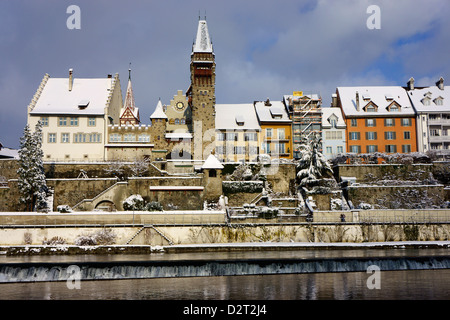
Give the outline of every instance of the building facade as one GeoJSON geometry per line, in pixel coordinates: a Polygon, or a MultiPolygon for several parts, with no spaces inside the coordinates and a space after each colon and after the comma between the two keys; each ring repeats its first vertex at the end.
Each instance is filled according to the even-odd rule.
{"type": "Polygon", "coordinates": [[[336,91],[336,105],[341,109],[346,125],[347,152],[354,153],[371,153],[375,152],[394,153],[408,153],[417,151],[416,124],[415,113],[407,94],[405,90],[399,86],[382,86],[378,87],[338,87],[336,91]]]}
{"type": "Polygon", "coordinates": [[[44,161],[89,161],[104,160],[106,156],[105,144],[107,144],[108,124],[119,123],[120,112],[123,104],[118,74],[98,79],[79,79],[74,77],[73,70],[69,69],[69,78],[52,78],[46,73],[37,91],[28,107],[27,122],[32,129],[40,120],[43,126],[42,130],[43,134],[42,145],[44,156],[44,161]]]}
{"type": "Polygon", "coordinates": [[[339,154],[342,154],[346,152],[346,125],[340,108],[336,107],[331,107],[327,108],[322,108],[322,143],[323,155],[328,159],[332,158],[339,154]]]}
{"type": "Polygon", "coordinates": [[[450,90],[444,86],[444,79],[441,77],[434,86],[415,88],[413,78],[409,79],[406,89],[413,107],[417,114],[416,120],[417,126],[417,143],[418,151],[422,152],[433,151],[439,156],[443,158],[450,158],[450,90]]]}

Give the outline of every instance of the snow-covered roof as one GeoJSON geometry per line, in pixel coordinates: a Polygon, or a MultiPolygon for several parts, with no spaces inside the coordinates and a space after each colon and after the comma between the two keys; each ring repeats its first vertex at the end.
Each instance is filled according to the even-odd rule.
{"type": "Polygon", "coordinates": [[[5,147],[2,147],[0,150],[0,158],[11,158],[18,159],[19,157],[18,150],[5,147]]]}
{"type": "Polygon", "coordinates": [[[167,117],[163,110],[163,109],[162,105],[161,100],[159,100],[154,112],[153,113],[150,117],[150,119],[167,119],[167,117]]]}
{"type": "Polygon", "coordinates": [[[281,101],[270,101],[270,106],[266,105],[266,102],[262,101],[257,101],[259,102],[255,102],[255,108],[258,118],[260,122],[293,122],[289,118],[289,116],[286,110],[284,103],[281,101]]]}
{"type": "Polygon", "coordinates": [[[388,116],[411,116],[415,114],[405,89],[400,86],[369,86],[365,87],[338,87],[337,89],[343,111],[346,117],[351,116],[367,117],[388,116]],[[399,105],[398,111],[390,111],[389,106],[393,106],[395,105],[399,105]],[[371,112],[365,110],[372,105],[376,111],[371,112]],[[356,98],[357,93],[359,97],[357,102],[356,98]],[[359,111],[358,108],[358,102],[359,104],[359,111]]]}
{"type": "Polygon", "coordinates": [[[347,127],[346,126],[346,125],[342,115],[341,109],[337,107],[325,107],[321,109],[322,111],[322,127],[325,128],[331,128],[331,124],[329,121],[330,117],[334,115],[337,119],[337,121],[336,125],[338,129],[347,127]]]}
{"type": "Polygon", "coordinates": [[[215,155],[212,154],[211,153],[205,161],[201,168],[204,169],[223,169],[224,167],[220,162],[215,155]]]}
{"type": "Polygon", "coordinates": [[[444,87],[443,91],[436,86],[427,87],[418,89],[408,90],[408,94],[412,102],[413,108],[418,112],[450,112],[450,87],[444,87]],[[442,99],[442,105],[438,104],[438,99],[442,99]],[[429,99],[429,104],[426,103],[425,99],[429,99]]]}
{"type": "Polygon", "coordinates": [[[260,127],[253,104],[249,103],[250,104],[216,104],[215,107],[216,114],[215,117],[215,126],[216,130],[252,130],[259,131],[260,127]],[[244,120],[244,124],[240,125],[240,121],[244,120]]]}
{"type": "Polygon", "coordinates": [[[212,43],[209,34],[206,20],[199,20],[197,32],[195,42],[194,41],[192,52],[199,52],[212,53],[213,51],[212,43]]]}
{"type": "Polygon", "coordinates": [[[113,79],[108,78],[87,79],[77,78],[73,78],[72,90],[69,91],[69,78],[49,78],[42,91],[33,109],[29,114],[72,114],[103,115],[107,103],[113,79]]]}

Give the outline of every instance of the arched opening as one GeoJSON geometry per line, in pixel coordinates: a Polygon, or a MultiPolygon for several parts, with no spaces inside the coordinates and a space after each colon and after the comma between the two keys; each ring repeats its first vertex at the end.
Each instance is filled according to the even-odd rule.
{"type": "Polygon", "coordinates": [[[209,172],[209,177],[217,177],[217,173],[215,169],[210,169],[209,172]]]}
{"type": "Polygon", "coordinates": [[[95,206],[95,209],[101,211],[105,211],[109,212],[116,211],[116,210],[115,206],[113,202],[109,200],[105,200],[100,202],[95,206]]]}

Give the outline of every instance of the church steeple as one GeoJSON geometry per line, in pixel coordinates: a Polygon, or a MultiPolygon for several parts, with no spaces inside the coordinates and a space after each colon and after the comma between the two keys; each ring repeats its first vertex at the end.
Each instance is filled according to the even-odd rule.
{"type": "Polygon", "coordinates": [[[129,76],[127,88],[124,105],[121,112],[120,120],[120,124],[131,124],[135,125],[140,123],[139,111],[135,104],[134,96],[132,87],[131,78],[131,67],[129,70],[129,76]]]}

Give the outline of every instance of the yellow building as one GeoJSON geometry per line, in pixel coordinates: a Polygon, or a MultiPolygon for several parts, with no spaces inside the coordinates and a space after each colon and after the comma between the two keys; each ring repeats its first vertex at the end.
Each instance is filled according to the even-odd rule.
{"type": "Polygon", "coordinates": [[[271,101],[268,99],[265,101],[258,101],[254,103],[254,106],[261,129],[261,133],[259,137],[260,153],[263,154],[268,154],[273,159],[281,158],[288,159],[293,159],[292,136],[292,122],[289,118],[288,113],[282,101],[271,101]]]}

